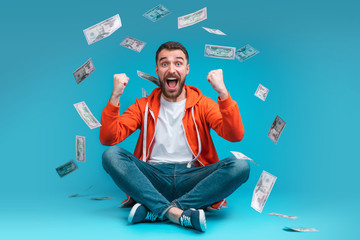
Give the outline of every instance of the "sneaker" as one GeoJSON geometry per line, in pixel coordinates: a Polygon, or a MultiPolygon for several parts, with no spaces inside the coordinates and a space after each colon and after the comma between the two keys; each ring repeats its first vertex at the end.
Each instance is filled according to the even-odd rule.
{"type": "Polygon", "coordinates": [[[146,222],[154,222],[158,220],[158,216],[152,212],[148,210],[145,206],[139,203],[136,203],[132,208],[129,215],[128,220],[128,222],[133,224],[137,223],[146,222]]]}
{"type": "Polygon", "coordinates": [[[180,225],[184,227],[190,228],[203,232],[205,232],[206,228],[206,223],[205,214],[203,210],[202,209],[198,210],[193,209],[189,209],[185,211],[184,211],[179,219],[180,225]]]}

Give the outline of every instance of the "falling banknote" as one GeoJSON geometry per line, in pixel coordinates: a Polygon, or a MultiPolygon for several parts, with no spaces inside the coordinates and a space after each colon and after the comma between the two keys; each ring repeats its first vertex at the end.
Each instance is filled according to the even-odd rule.
{"type": "Polygon", "coordinates": [[[269,173],[265,171],[263,171],[260,177],[254,190],[251,205],[252,208],[261,213],[267,200],[270,193],[277,178],[269,173]]]}
{"type": "Polygon", "coordinates": [[[222,32],[222,31],[218,29],[214,29],[203,27],[201,27],[210,33],[216,34],[219,35],[226,35],[226,34],[222,32]]]}
{"type": "Polygon", "coordinates": [[[73,74],[76,80],[77,84],[78,84],[88,77],[95,69],[91,57],[90,59],[75,71],[74,70],[73,74]]]}
{"type": "Polygon", "coordinates": [[[246,156],[240,152],[232,151],[230,151],[237,159],[242,160],[248,160],[252,162],[257,165],[260,165],[257,163],[253,160],[246,156]]]}
{"type": "Polygon", "coordinates": [[[295,216],[293,216],[277,213],[269,213],[268,215],[276,216],[290,219],[296,219],[299,217],[295,216]]]}
{"type": "Polygon", "coordinates": [[[85,137],[83,136],[76,136],[76,160],[80,162],[86,162],[85,151],[85,137]]]}
{"type": "Polygon", "coordinates": [[[179,17],[178,18],[178,29],[190,26],[207,19],[207,9],[206,7],[204,8],[199,10],[199,11],[186,15],[179,17]]]}
{"type": "Polygon", "coordinates": [[[64,176],[69,174],[77,169],[78,169],[74,161],[72,160],[56,168],[56,170],[60,177],[64,177],[64,176]]]}
{"type": "Polygon", "coordinates": [[[137,52],[141,52],[146,43],[141,41],[128,36],[119,44],[122,46],[135,51],[137,52]]]}
{"type": "Polygon", "coordinates": [[[147,91],[143,88],[142,89],[142,97],[147,97],[148,95],[147,91]]]}
{"type": "Polygon", "coordinates": [[[241,48],[236,51],[236,58],[241,62],[242,62],[254,56],[260,52],[249,45],[247,45],[241,48]]]}
{"type": "Polygon", "coordinates": [[[168,9],[163,6],[163,5],[160,4],[146,12],[143,16],[154,22],[155,22],[166,16],[171,13],[168,9]]]}
{"type": "Polygon", "coordinates": [[[84,121],[89,127],[91,129],[93,129],[101,126],[101,125],[98,121],[93,115],[89,109],[84,101],[74,104],[74,106],[81,117],[84,121]]]}
{"type": "Polygon", "coordinates": [[[84,34],[89,45],[109,36],[122,26],[121,21],[119,14],[116,15],[99,23],[88,28],[84,30],[83,29],[84,34]]]}
{"type": "Polygon", "coordinates": [[[279,138],[286,124],[279,116],[276,116],[276,117],[273,123],[272,124],[270,129],[268,133],[268,137],[276,144],[277,144],[279,138]]]}
{"type": "Polygon", "coordinates": [[[138,70],[137,71],[137,75],[142,78],[151,82],[157,85],[158,86],[160,86],[160,82],[158,78],[155,77],[145,73],[138,70]]]}
{"type": "Polygon", "coordinates": [[[232,47],[222,46],[210,45],[206,44],[205,47],[205,54],[203,54],[207,57],[211,57],[225,59],[233,59],[235,58],[235,54],[236,48],[232,47]]]}
{"type": "Polygon", "coordinates": [[[90,199],[93,200],[98,200],[96,201],[106,200],[113,199],[113,197],[109,196],[105,196],[107,197],[95,197],[90,199]]]}
{"type": "Polygon", "coordinates": [[[314,228],[292,228],[287,227],[283,228],[284,231],[295,232],[317,232],[318,230],[314,228]]]}
{"type": "Polygon", "coordinates": [[[255,93],[255,97],[256,96],[262,100],[265,101],[269,91],[269,89],[268,89],[262,85],[260,83],[255,93]]]}

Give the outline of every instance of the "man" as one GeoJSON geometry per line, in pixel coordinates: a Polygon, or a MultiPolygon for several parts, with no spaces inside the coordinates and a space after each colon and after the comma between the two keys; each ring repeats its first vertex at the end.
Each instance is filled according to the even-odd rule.
{"type": "Polygon", "coordinates": [[[105,145],[114,145],[122,141],[139,128],[141,132],[133,155],[121,147],[115,146],[110,147],[103,153],[103,164],[104,168],[121,190],[127,194],[128,199],[123,202],[123,206],[133,206],[128,217],[129,223],[149,222],[167,219],[188,228],[205,231],[206,225],[204,209],[219,209],[226,203],[225,199],[249,178],[249,165],[247,161],[238,160],[234,157],[229,157],[220,162],[210,135],[210,128],[214,129],[221,137],[233,142],[243,139],[244,129],[237,104],[230,96],[225,86],[221,69],[209,72],[207,80],[219,95],[218,103],[203,95],[197,88],[185,85],[185,79],[189,72],[189,57],[187,51],[179,42],[166,42],[159,47],[156,54],[156,72],[160,81],[160,88],[156,88],[148,97],[139,99],[119,116],[120,105],[119,101],[129,80],[125,74],[115,74],[113,81],[113,91],[110,99],[102,114],[100,133],[100,142],[105,145]]]}

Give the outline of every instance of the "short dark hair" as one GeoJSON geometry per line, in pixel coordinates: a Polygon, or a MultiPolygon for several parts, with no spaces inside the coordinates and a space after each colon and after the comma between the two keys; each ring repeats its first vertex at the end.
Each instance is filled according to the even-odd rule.
{"type": "Polygon", "coordinates": [[[162,44],[158,49],[156,53],[156,63],[157,65],[158,56],[160,52],[164,49],[171,50],[177,50],[177,49],[182,51],[185,55],[187,62],[189,62],[189,58],[188,53],[186,49],[181,43],[173,41],[169,41],[167,42],[162,44]]]}

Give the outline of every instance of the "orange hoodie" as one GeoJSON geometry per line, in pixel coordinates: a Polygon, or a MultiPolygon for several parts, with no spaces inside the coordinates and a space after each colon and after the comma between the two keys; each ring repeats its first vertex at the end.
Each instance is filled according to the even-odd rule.
{"type": "MultiPolygon", "coordinates": [[[[218,104],[213,100],[203,95],[200,90],[192,86],[184,85],[186,92],[185,114],[182,120],[187,142],[195,158],[187,166],[202,166],[211,164],[219,161],[217,153],[210,134],[210,128],[216,131],[218,135],[231,142],[241,141],[244,134],[244,129],[238,107],[237,103],[231,99],[230,95],[224,100],[218,99],[218,104]]],[[[147,161],[152,150],[156,123],[160,108],[160,102],[161,88],[156,88],[148,97],[139,99],[120,115],[119,113],[120,103],[116,106],[108,102],[102,113],[100,133],[100,142],[104,145],[114,145],[120,143],[137,129],[141,130],[134,154],[140,160],[147,161]]],[[[220,208],[226,203],[225,199],[211,206],[214,208],[220,208]]],[[[123,203],[128,203],[130,199],[129,196],[123,203]]]]}

